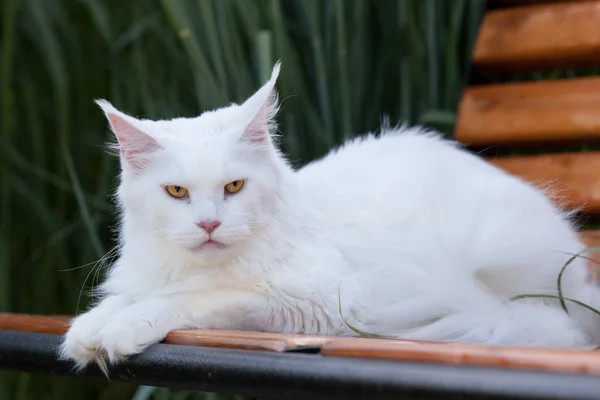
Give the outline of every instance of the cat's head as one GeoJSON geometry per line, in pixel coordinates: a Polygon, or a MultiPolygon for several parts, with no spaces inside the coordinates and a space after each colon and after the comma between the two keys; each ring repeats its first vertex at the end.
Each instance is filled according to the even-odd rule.
{"type": "Polygon", "coordinates": [[[120,112],[105,100],[96,101],[103,110],[118,141],[122,170],[118,194],[128,231],[125,240],[136,240],[151,236],[171,251],[176,250],[200,263],[219,263],[244,252],[251,243],[250,239],[261,232],[273,218],[274,211],[287,165],[272,142],[273,118],[277,108],[275,84],[279,71],[277,63],[268,82],[241,105],[233,105],[205,113],[195,118],[178,118],[166,121],[156,121],[137,119],[120,112]]]}

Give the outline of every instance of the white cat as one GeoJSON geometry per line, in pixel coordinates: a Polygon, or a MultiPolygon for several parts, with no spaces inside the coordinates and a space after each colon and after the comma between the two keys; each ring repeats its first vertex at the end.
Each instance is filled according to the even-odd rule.
{"type": "MultiPolygon", "coordinates": [[[[508,345],[588,348],[600,341],[600,318],[584,308],[568,302],[569,316],[555,300],[535,299],[509,300],[520,294],[557,294],[557,276],[570,255],[584,249],[566,214],[555,208],[542,192],[422,128],[384,128],[380,136],[370,135],[351,141],[324,158],[294,171],[271,140],[277,103],[274,86],[280,69],[277,63],[269,81],[246,102],[205,113],[196,118],[179,118],[167,121],[139,120],[124,114],[104,100],[99,101],[119,142],[122,170],[118,199],[122,212],[120,255],[102,286],[103,299],[88,312],[74,319],[61,348],[61,356],[82,367],[94,360],[103,367],[105,359],[114,363],[163,339],[172,330],[186,328],[216,328],[329,335],[356,335],[341,319],[338,300],[349,323],[366,332],[402,338],[508,345]]],[[[564,295],[593,305],[599,303],[597,288],[589,283],[585,260],[575,260],[565,272],[562,285],[564,295]]]]}

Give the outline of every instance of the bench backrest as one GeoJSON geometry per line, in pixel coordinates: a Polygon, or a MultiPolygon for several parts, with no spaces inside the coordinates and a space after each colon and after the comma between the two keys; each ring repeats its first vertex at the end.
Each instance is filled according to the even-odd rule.
{"type": "MultiPolygon", "coordinates": [[[[600,76],[573,76],[573,71],[600,67],[600,0],[489,0],[473,53],[472,85],[464,89],[454,138],[470,148],[482,150],[490,147],[500,152],[510,149],[528,153],[533,149],[544,149],[546,154],[498,156],[489,153],[488,160],[498,166],[535,184],[553,183],[553,187],[568,207],[580,209],[588,215],[600,215],[600,151],[579,151],[594,143],[600,143],[600,76]],[[537,81],[524,81],[523,76],[538,72],[549,73],[552,79],[537,81]],[[565,146],[577,147],[576,151],[565,151],[565,146]]],[[[600,231],[587,230],[581,233],[584,240],[589,246],[600,247],[600,231]]]]}

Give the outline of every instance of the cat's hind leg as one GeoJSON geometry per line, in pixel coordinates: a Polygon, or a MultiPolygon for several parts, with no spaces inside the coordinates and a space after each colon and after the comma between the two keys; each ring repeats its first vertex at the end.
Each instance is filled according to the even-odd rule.
{"type": "MultiPolygon", "coordinates": [[[[372,312],[373,322],[362,329],[367,332],[404,339],[467,343],[507,346],[574,348],[593,348],[592,341],[578,320],[564,311],[556,300],[533,298],[512,299],[500,297],[473,276],[448,275],[441,273],[424,277],[418,295],[372,312]]],[[[569,307],[569,311],[572,315],[575,307],[569,307]]]]}
{"type": "Polygon", "coordinates": [[[588,339],[584,333],[562,309],[526,300],[514,300],[485,307],[474,303],[472,308],[453,312],[425,326],[414,329],[401,337],[406,339],[485,344],[491,345],[533,347],[572,348],[591,348],[588,339]]]}

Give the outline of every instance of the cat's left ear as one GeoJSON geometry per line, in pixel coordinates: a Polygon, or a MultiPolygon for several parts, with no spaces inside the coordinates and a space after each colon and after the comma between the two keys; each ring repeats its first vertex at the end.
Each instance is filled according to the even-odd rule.
{"type": "Polygon", "coordinates": [[[270,131],[275,129],[275,124],[274,117],[278,109],[277,93],[275,87],[276,81],[278,77],[280,69],[280,62],[277,62],[274,67],[269,81],[265,84],[252,96],[241,105],[245,115],[249,120],[246,126],[241,140],[254,144],[270,144],[270,131]]]}

